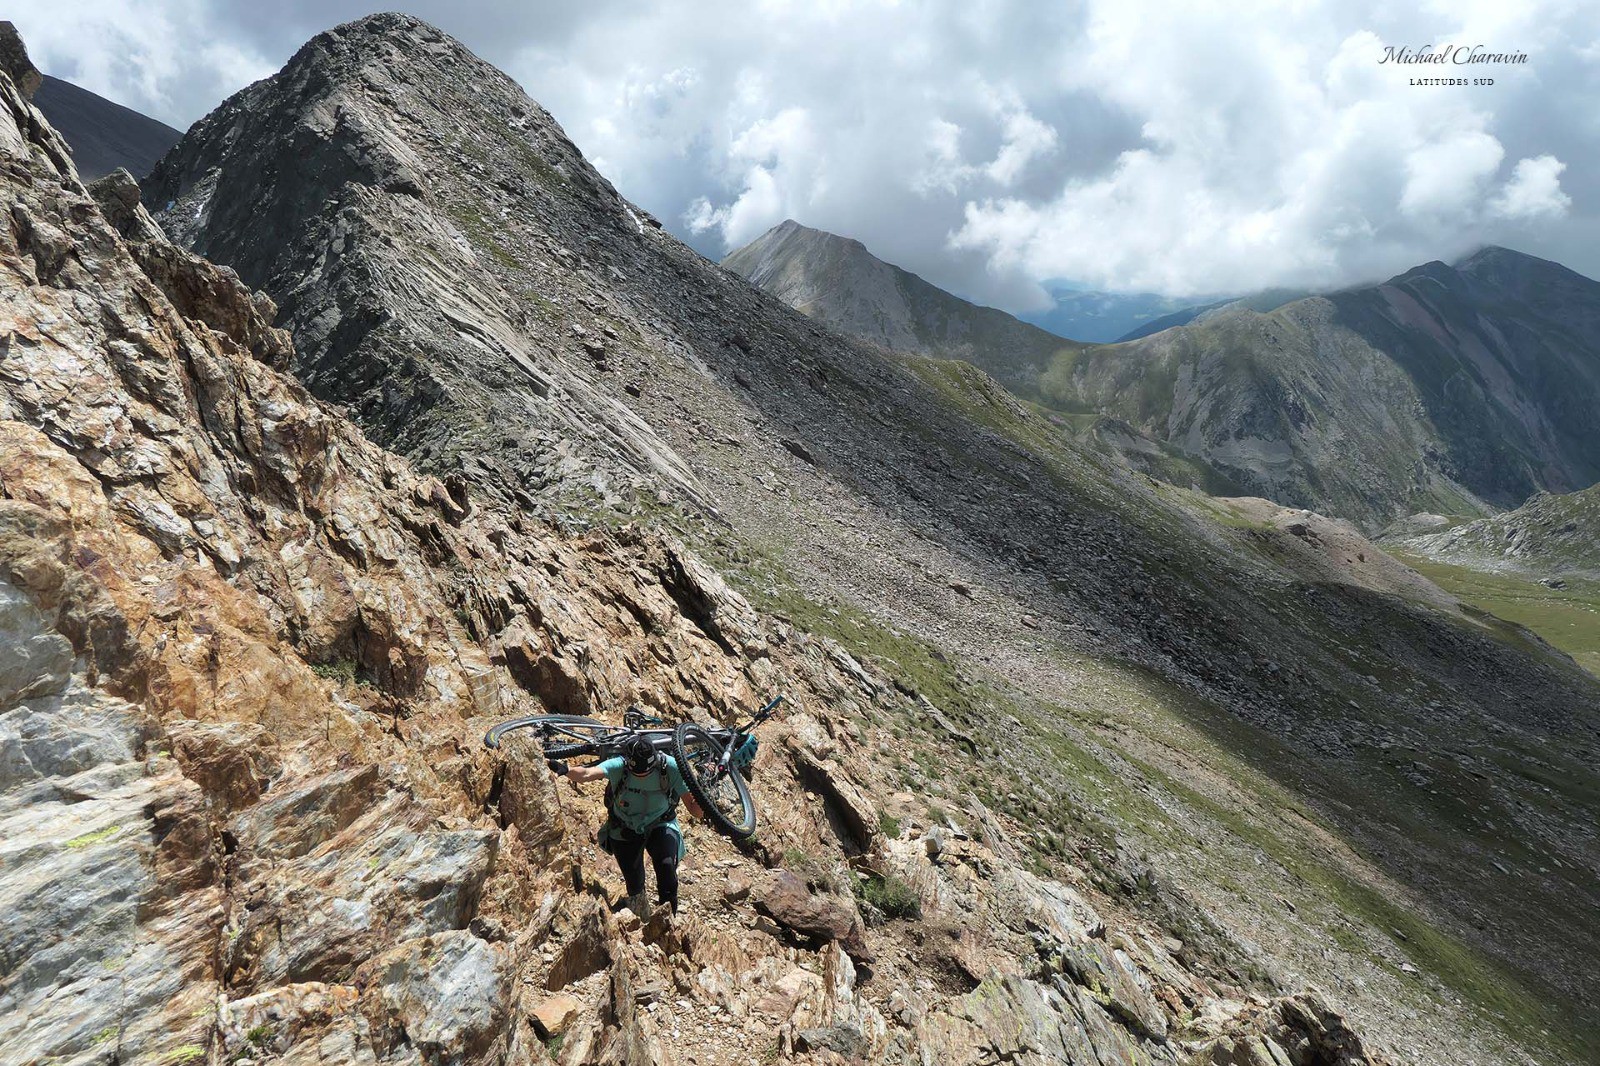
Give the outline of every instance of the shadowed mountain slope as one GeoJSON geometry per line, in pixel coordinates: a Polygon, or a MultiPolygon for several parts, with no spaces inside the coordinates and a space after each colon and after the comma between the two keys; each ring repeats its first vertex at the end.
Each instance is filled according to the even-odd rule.
{"type": "MultiPolygon", "coordinates": [[[[193,128],[153,174],[145,194],[169,234],[267,290],[297,342],[296,371],[318,396],[341,405],[374,437],[443,479],[452,492],[574,529],[635,518],[678,531],[756,602],[882,669],[918,711],[872,759],[911,793],[943,775],[941,749],[970,752],[986,770],[962,781],[992,809],[1037,825],[1001,843],[1062,878],[1079,861],[1139,913],[1167,913],[1185,898],[1234,939],[1261,944],[1268,978],[1327,971],[1388,1042],[1463,1062],[1495,1062],[1500,1040],[1574,1040],[1593,981],[1595,683],[1565,659],[1445,608],[1328,577],[1329,563],[1261,548],[1261,530],[1086,451],[967,364],[855,343],[797,314],[673,240],[589,167],[552,119],[508,79],[429,26],[401,16],[375,16],[316,37],[277,75],[242,91],[193,128]],[[1148,849],[1129,878],[1121,833],[1148,849]],[[1507,767],[1557,766],[1537,788],[1507,767]],[[1268,883],[1316,900],[1285,909],[1268,883]],[[1415,958],[1429,976],[1413,983],[1396,960],[1415,958]]],[[[728,650],[743,649],[693,590],[678,586],[680,608],[728,650]]],[[[870,724],[878,712],[859,706],[845,719],[870,724]]]]}
{"type": "Polygon", "coordinates": [[[182,136],[182,132],[66,81],[45,75],[35,94],[34,103],[71,148],[75,165],[84,181],[91,181],[123,167],[137,178],[148,173],[156,163],[182,136]]]}

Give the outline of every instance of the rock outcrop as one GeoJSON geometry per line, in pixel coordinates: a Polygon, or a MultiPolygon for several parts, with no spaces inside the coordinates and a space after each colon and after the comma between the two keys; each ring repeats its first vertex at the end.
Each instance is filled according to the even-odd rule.
{"type": "Polygon", "coordinates": [[[1428,557],[1490,571],[1514,571],[1545,579],[1562,580],[1566,577],[1593,577],[1600,573],[1600,485],[1577,492],[1560,495],[1539,492],[1513,511],[1467,522],[1454,522],[1441,516],[1415,516],[1384,531],[1380,543],[1428,557]]]}

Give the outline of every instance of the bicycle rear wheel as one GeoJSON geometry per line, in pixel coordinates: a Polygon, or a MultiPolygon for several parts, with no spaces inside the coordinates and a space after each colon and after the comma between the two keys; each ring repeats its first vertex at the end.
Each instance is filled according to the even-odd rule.
{"type": "Polygon", "coordinates": [[[757,825],[756,809],[746,781],[736,769],[721,765],[722,746],[706,729],[692,722],[677,725],[673,735],[673,754],[687,786],[708,820],[721,832],[736,839],[745,839],[753,834],[757,825]]]}
{"type": "Polygon", "coordinates": [[[532,728],[537,729],[547,742],[558,732],[569,738],[589,737],[614,728],[592,717],[575,715],[534,715],[503,722],[491,727],[484,736],[484,744],[492,750],[498,748],[506,734],[516,730],[532,728]]]}

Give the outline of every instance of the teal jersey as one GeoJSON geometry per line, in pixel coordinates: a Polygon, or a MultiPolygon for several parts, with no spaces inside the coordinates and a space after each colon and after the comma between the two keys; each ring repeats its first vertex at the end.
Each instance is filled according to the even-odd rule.
{"type": "Polygon", "coordinates": [[[606,760],[598,765],[608,780],[610,799],[610,821],[642,836],[659,824],[668,824],[677,834],[680,841],[680,855],[684,848],[682,843],[683,835],[673,813],[678,799],[689,791],[674,758],[666,756],[664,769],[653,770],[642,777],[629,772],[621,756],[606,760]]]}

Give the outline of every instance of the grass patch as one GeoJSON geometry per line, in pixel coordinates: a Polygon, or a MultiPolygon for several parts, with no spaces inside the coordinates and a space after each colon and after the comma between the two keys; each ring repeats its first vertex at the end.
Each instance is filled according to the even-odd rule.
{"type": "Polygon", "coordinates": [[[784,851],[783,868],[802,880],[811,889],[838,893],[845,889],[847,878],[834,866],[821,860],[817,856],[797,848],[789,848],[784,851]]]}
{"type": "Polygon", "coordinates": [[[1600,582],[1571,577],[1564,588],[1552,589],[1527,576],[1500,572],[1488,572],[1395,552],[1401,560],[1462,601],[1506,621],[1526,628],[1569,655],[1590,673],[1600,677],[1600,582]]]}
{"type": "Polygon", "coordinates": [[[876,908],[887,918],[913,920],[921,918],[920,901],[914,889],[905,881],[892,875],[882,876],[871,875],[855,883],[856,894],[859,900],[876,908]]]}
{"type": "Polygon", "coordinates": [[[76,850],[89,847],[109,840],[117,836],[121,831],[123,827],[119,826],[110,826],[103,829],[80,835],[65,842],[65,847],[76,850]]]}
{"type": "Polygon", "coordinates": [[[488,254],[502,266],[510,270],[521,270],[523,265],[521,260],[501,243],[498,234],[502,231],[500,226],[492,223],[474,207],[462,205],[453,207],[451,212],[455,219],[466,231],[472,244],[475,248],[488,254]]]}
{"type": "Polygon", "coordinates": [[[340,659],[331,662],[315,663],[311,665],[312,671],[320,678],[342,684],[355,684],[358,678],[358,667],[355,661],[351,659],[340,659]]]}
{"type": "Polygon", "coordinates": [[[901,831],[901,820],[885,812],[880,812],[878,822],[879,831],[885,836],[891,839],[899,838],[901,831]]]}

